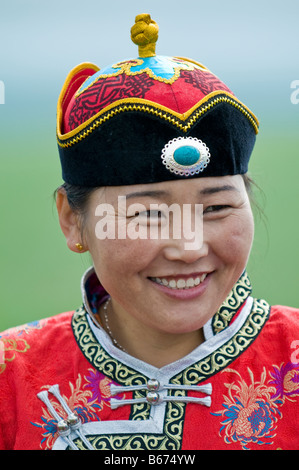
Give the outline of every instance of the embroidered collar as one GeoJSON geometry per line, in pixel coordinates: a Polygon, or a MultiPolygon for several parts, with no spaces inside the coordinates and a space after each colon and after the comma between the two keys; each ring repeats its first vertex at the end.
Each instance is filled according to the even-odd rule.
{"type": "MultiPolygon", "coordinates": [[[[111,382],[111,398],[110,403],[112,411],[122,405],[130,405],[130,420],[106,420],[84,424],[84,431],[92,446],[99,449],[132,449],[136,448],[151,449],[171,448],[176,449],[181,448],[183,423],[187,403],[210,407],[212,397],[212,383],[207,381],[227,367],[251,345],[262,330],[270,315],[270,307],[265,300],[254,299],[250,296],[251,288],[247,274],[244,272],[228,297],[214,316],[204,327],[206,340],[188,355],[175,362],[166,365],[159,369],[132,356],[115,347],[104,330],[96,326],[91,319],[93,313],[108,295],[98,281],[92,268],[87,271],[82,280],[84,306],[75,312],[72,319],[72,327],[75,340],[83,355],[99,374],[104,374],[111,382]],[[194,390],[202,392],[200,396],[194,396],[188,392],[194,390]],[[121,394],[128,391],[131,395],[126,396],[121,394]]],[[[67,444],[57,438],[57,448],[65,448],[67,444]]]]}
{"type": "Polygon", "coordinates": [[[189,385],[198,385],[227,367],[244,351],[248,348],[260,333],[270,314],[270,305],[262,299],[253,299],[250,295],[242,304],[242,300],[248,293],[249,289],[235,287],[234,293],[242,291],[242,299],[232,302],[227,299],[220,310],[204,327],[206,340],[190,353],[179,360],[164,366],[159,369],[132,356],[115,347],[106,332],[94,324],[91,318],[92,314],[91,310],[87,303],[86,290],[85,291],[85,306],[74,313],[72,320],[72,327],[74,336],[79,347],[83,354],[96,370],[105,375],[121,386],[128,386],[144,384],[151,378],[174,384],[189,385]],[[216,334],[215,324],[218,329],[216,334]]]}
{"type": "MultiPolygon", "coordinates": [[[[210,334],[215,335],[222,331],[235,321],[244,304],[252,291],[250,280],[246,271],[244,271],[226,299],[208,324],[206,329],[210,330],[210,334]]],[[[90,315],[97,313],[100,305],[107,299],[109,295],[101,285],[97,277],[93,267],[90,267],[85,273],[82,278],[81,285],[82,294],[84,307],[90,315]]]]}

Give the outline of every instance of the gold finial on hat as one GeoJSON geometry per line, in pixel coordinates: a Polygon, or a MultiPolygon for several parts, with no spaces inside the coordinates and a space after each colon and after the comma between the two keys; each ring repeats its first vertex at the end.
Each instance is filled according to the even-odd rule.
{"type": "Polygon", "coordinates": [[[135,20],[135,24],[131,27],[131,38],[134,43],[138,46],[139,57],[143,58],[148,57],[152,57],[156,55],[155,51],[156,47],[156,43],[158,39],[159,28],[156,22],[152,20],[150,14],[141,14],[136,16],[135,20]]]}

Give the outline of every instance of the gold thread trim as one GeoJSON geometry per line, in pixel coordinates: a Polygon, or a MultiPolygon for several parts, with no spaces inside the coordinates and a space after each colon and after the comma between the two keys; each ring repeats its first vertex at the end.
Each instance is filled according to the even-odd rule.
{"type": "Polygon", "coordinates": [[[60,130],[61,129],[63,117],[62,112],[62,108],[67,95],[66,94],[68,88],[72,80],[77,73],[87,68],[92,69],[96,72],[95,73],[99,71],[100,70],[95,64],[86,62],[87,63],[82,63],[78,65],[69,72],[59,95],[59,96],[57,104],[57,126],[60,130]]]}
{"type": "Polygon", "coordinates": [[[144,112],[161,118],[174,125],[184,132],[186,132],[191,128],[198,118],[216,105],[222,102],[226,102],[233,106],[245,115],[254,128],[257,135],[259,123],[255,115],[244,105],[232,95],[219,91],[215,91],[199,102],[186,113],[180,114],[165,107],[157,104],[151,101],[134,98],[119,100],[110,105],[69,133],[62,135],[58,126],[57,129],[57,139],[59,146],[63,148],[70,147],[86,138],[90,134],[99,126],[116,115],[127,111],[144,112]]]}
{"type": "MultiPolygon", "coordinates": [[[[270,306],[264,299],[253,299],[251,310],[243,325],[227,342],[197,362],[172,377],[171,383],[182,385],[183,384],[197,385],[226,368],[250,346],[261,332],[269,317],[270,311],[270,306]]],[[[86,437],[94,447],[103,450],[107,449],[130,450],[138,448],[143,449],[154,449],[169,448],[178,449],[182,446],[184,417],[186,407],[185,403],[168,402],[166,406],[166,412],[162,434],[145,433],[135,434],[99,434],[86,437]]],[[[102,370],[104,374],[119,383],[124,385],[141,383],[145,383],[146,379],[144,375],[134,370],[110,356],[95,339],[87,321],[87,313],[82,309],[75,313],[72,320],[72,326],[76,341],[83,354],[96,369],[102,370]]],[[[138,415],[139,419],[148,419],[148,409],[144,415],[138,415]]],[[[170,395],[185,395],[184,391],[175,391],[170,395]]]]}
{"type": "MultiPolygon", "coordinates": [[[[111,66],[111,68],[121,68],[117,71],[115,73],[103,74],[98,75],[87,87],[83,89],[84,83],[80,87],[80,89],[76,92],[75,96],[76,98],[86,91],[92,86],[100,79],[111,77],[116,77],[124,73],[129,76],[134,76],[139,75],[145,73],[151,78],[157,81],[167,84],[173,84],[180,76],[181,70],[193,71],[195,69],[194,65],[201,67],[203,67],[202,65],[191,60],[177,57],[169,57],[168,60],[173,61],[174,67],[174,74],[171,78],[167,79],[159,76],[154,73],[150,68],[146,67],[140,70],[136,71],[132,71],[131,68],[138,65],[142,65],[144,62],[143,60],[138,58],[119,62],[111,66]],[[183,63],[181,64],[175,61],[175,59],[182,60],[187,60],[191,64],[183,63]]],[[[210,72],[205,68],[201,71],[206,72],[210,72]]]]}
{"type": "Polygon", "coordinates": [[[171,382],[181,384],[181,383],[198,384],[220,371],[225,369],[228,366],[247,349],[261,332],[269,317],[271,309],[270,305],[263,299],[259,299],[253,298],[251,310],[243,325],[229,340],[206,357],[186,369],[173,378],[171,382]]]}
{"type": "Polygon", "coordinates": [[[201,63],[189,58],[177,56],[173,57],[173,59],[174,59],[186,61],[199,67],[201,68],[203,72],[208,72],[215,76],[217,78],[207,67],[202,64],[201,63]]]}
{"type": "MultiPolygon", "coordinates": [[[[253,298],[251,310],[241,327],[221,346],[207,355],[205,358],[201,359],[177,374],[171,379],[171,383],[183,384],[190,383],[190,384],[199,383],[225,368],[252,344],[268,320],[271,308],[269,304],[263,299],[259,299],[253,298]]],[[[72,320],[72,329],[78,345],[85,357],[92,363],[95,368],[122,385],[145,384],[147,379],[142,373],[129,366],[125,365],[109,355],[107,352],[97,340],[89,326],[87,318],[88,314],[83,307],[74,313],[72,320]]]]}
{"type": "Polygon", "coordinates": [[[237,283],[234,286],[232,290],[226,299],[223,303],[218,311],[214,316],[212,320],[212,327],[214,334],[216,334],[222,331],[229,326],[232,320],[237,312],[244,303],[246,299],[251,295],[252,289],[249,277],[246,270],[244,271],[237,283]]]}

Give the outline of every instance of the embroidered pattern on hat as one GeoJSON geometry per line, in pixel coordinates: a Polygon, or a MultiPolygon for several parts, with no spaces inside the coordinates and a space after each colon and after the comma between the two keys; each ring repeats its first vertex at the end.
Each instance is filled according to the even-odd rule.
{"type": "Polygon", "coordinates": [[[182,70],[187,71],[202,70],[208,72],[207,68],[201,64],[181,58],[175,58],[159,56],[154,57],[133,59],[122,61],[98,71],[97,73],[87,78],[85,82],[80,87],[76,93],[76,96],[78,96],[96,83],[100,79],[105,79],[118,76],[124,74],[128,76],[134,76],[146,73],[150,79],[168,84],[174,83],[180,76],[182,70]]]}
{"type": "Polygon", "coordinates": [[[220,89],[234,96],[234,95],[230,89],[214,75],[208,71],[204,72],[199,69],[195,69],[192,73],[182,70],[181,73],[181,78],[187,83],[191,85],[195,88],[200,90],[205,96],[211,93],[220,89]]]}
{"type": "Polygon", "coordinates": [[[77,91],[71,101],[64,118],[65,132],[72,131],[103,111],[114,105],[125,103],[131,99],[139,101],[146,100],[157,106],[162,106],[171,113],[178,113],[184,116],[188,113],[204,99],[208,97],[215,92],[235,97],[226,85],[201,64],[190,62],[186,59],[157,56],[146,59],[140,59],[124,61],[97,72],[86,79],[77,91]]]}
{"type": "Polygon", "coordinates": [[[94,115],[114,102],[120,100],[128,98],[144,98],[146,93],[155,83],[145,74],[137,76],[120,75],[116,77],[114,76],[99,80],[94,84],[92,88],[88,89],[85,93],[80,95],[75,101],[68,118],[69,129],[72,130],[89,119],[94,115]]]}

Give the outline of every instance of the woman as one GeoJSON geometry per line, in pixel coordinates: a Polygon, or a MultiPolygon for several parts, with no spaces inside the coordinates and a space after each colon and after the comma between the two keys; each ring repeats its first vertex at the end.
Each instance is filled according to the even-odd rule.
{"type": "Polygon", "coordinates": [[[0,442],[3,449],[147,449],[152,450],[237,449],[298,449],[299,310],[271,305],[264,300],[252,298],[246,267],[253,239],[254,225],[250,202],[250,181],[247,175],[248,163],[258,130],[258,120],[216,76],[200,64],[186,59],[155,56],[158,28],[148,15],[139,15],[131,31],[133,41],[139,46],[139,57],[100,70],[92,64],[81,64],[70,73],[59,97],[57,134],[64,184],[57,192],[57,206],[61,227],[70,250],[80,253],[89,250],[93,265],[82,278],[83,305],[77,312],[69,312],[4,332],[1,336],[3,361],[0,378],[1,424],[0,442]]]}

